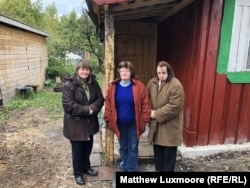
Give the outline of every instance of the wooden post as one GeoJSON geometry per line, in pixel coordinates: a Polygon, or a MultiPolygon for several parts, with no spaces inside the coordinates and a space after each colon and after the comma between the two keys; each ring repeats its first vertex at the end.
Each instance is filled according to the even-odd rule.
{"type": "MultiPolygon", "coordinates": [[[[105,73],[104,82],[103,86],[104,96],[106,95],[106,90],[109,82],[113,80],[114,78],[114,22],[112,13],[108,10],[108,6],[109,5],[105,6],[105,54],[104,67],[105,65],[105,73]]],[[[109,166],[113,165],[114,159],[114,135],[106,126],[105,135],[105,165],[109,166]]]]}

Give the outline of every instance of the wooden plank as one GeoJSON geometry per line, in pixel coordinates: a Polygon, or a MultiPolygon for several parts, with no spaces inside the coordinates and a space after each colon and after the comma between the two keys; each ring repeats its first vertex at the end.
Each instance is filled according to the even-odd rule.
{"type": "MultiPolygon", "coordinates": [[[[139,159],[152,158],[154,157],[153,149],[153,145],[149,144],[148,142],[147,135],[142,135],[139,142],[138,153],[138,157],[139,159]]],[[[116,136],[114,136],[114,159],[118,159],[120,158],[119,151],[119,144],[116,136]]]]}
{"type": "Polygon", "coordinates": [[[244,84],[243,87],[242,92],[243,92],[242,96],[242,100],[240,108],[239,116],[239,122],[238,127],[237,138],[236,143],[238,144],[243,143],[249,141],[248,135],[250,130],[250,125],[249,127],[250,121],[250,88],[250,84],[244,84]]]}
{"type": "MultiPolygon", "coordinates": [[[[105,70],[105,75],[103,85],[103,91],[105,97],[105,93],[109,82],[110,81],[114,79],[114,22],[112,13],[106,11],[105,16],[105,58],[104,62],[105,70]]],[[[112,164],[114,160],[114,148],[113,144],[114,136],[112,132],[111,132],[107,127],[105,132],[106,136],[105,143],[105,165],[112,165],[112,164]]]]}
{"type": "Polygon", "coordinates": [[[242,87],[241,84],[232,84],[230,90],[230,95],[228,99],[229,104],[226,110],[227,110],[226,125],[225,139],[224,144],[235,144],[236,141],[237,129],[239,121],[239,113],[240,109],[241,87],[242,87]]]}
{"type": "Polygon", "coordinates": [[[136,75],[138,79],[139,79],[146,85],[150,78],[155,74],[156,40],[157,26],[156,24],[142,23],[120,23],[116,25],[116,39],[115,43],[116,49],[123,49],[121,50],[116,50],[115,56],[116,58],[115,62],[119,63],[124,60],[130,61],[133,63],[136,75]]]}
{"type": "MultiPolygon", "coordinates": [[[[122,6],[118,6],[114,7],[114,11],[125,11],[131,9],[140,9],[142,7],[151,7],[151,8],[155,6],[155,5],[159,5],[163,6],[165,4],[169,4],[167,3],[171,4],[171,2],[175,2],[177,0],[154,0],[140,1],[136,0],[132,3],[122,3],[122,6]],[[124,6],[125,5],[127,6],[124,6]]],[[[186,0],[183,2],[188,1],[186,0]]]]}
{"type": "Polygon", "coordinates": [[[225,104],[224,103],[225,101],[221,99],[225,99],[226,88],[227,80],[226,75],[222,74],[217,74],[216,78],[214,95],[213,108],[214,109],[212,112],[210,129],[209,134],[209,139],[208,144],[212,145],[217,144],[221,144],[222,142],[220,139],[220,131],[222,130],[223,124],[223,116],[224,108],[225,104]]]}
{"type": "Polygon", "coordinates": [[[166,19],[174,14],[185,7],[194,2],[194,0],[184,0],[186,1],[182,1],[172,8],[170,11],[160,17],[162,18],[159,19],[159,23],[160,22],[166,19]]]}
{"type": "Polygon", "coordinates": [[[197,145],[207,145],[209,137],[208,136],[211,120],[211,113],[214,109],[213,105],[215,84],[216,68],[217,59],[219,43],[220,29],[222,16],[222,12],[223,2],[221,1],[213,1],[213,3],[211,6],[211,10],[212,10],[211,14],[203,15],[206,17],[211,18],[208,24],[208,35],[203,37],[206,37],[207,43],[205,65],[203,85],[201,104],[200,115],[199,124],[198,122],[199,127],[197,145]]]}
{"type": "MultiPolygon", "coordinates": [[[[194,63],[193,68],[193,73],[190,72],[190,75],[193,75],[193,79],[189,83],[185,82],[183,83],[186,95],[185,100],[184,128],[183,139],[184,144],[189,147],[195,145],[197,141],[197,134],[199,123],[200,107],[200,103],[202,95],[201,93],[203,84],[204,71],[205,63],[199,63],[205,61],[206,51],[206,46],[207,40],[205,36],[207,35],[208,31],[207,29],[208,21],[207,15],[209,10],[208,4],[203,5],[200,1],[196,1],[191,9],[196,11],[200,8],[203,13],[203,17],[205,17],[201,19],[194,15],[191,20],[198,20],[193,24],[199,25],[200,28],[196,28],[193,32],[193,39],[192,44],[195,46],[192,53],[190,53],[194,59],[192,59],[193,63],[194,63]]],[[[184,78],[183,80],[185,81],[188,79],[184,78]]],[[[190,61],[188,66],[190,68],[190,61]]]]}

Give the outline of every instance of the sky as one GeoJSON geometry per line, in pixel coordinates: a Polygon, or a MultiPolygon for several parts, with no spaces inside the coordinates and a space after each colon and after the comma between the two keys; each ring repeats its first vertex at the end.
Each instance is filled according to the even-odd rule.
{"type": "MultiPolygon", "coordinates": [[[[81,14],[82,12],[82,7],[84,2],[84,6],[86,10],[87,7],[85,1],[86,0],[41,0],[43,5],[43,10],[45,10],[45,8],[47,5],[51,5],[54,2],[58,12],[59,17],[61,15],[68,15],[73,9],[77,14],[81,14]]],[[[37,0],[31,0],[35,2],[37,0]]]]}

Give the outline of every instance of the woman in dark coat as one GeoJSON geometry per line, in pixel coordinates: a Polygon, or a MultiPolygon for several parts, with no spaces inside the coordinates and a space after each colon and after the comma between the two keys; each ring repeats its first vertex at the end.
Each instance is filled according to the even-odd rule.
{"type": "Polygon", "coordinates": [[[73,173],[75,177],[76,183],[81,185],[85,184],[83,174],[87,174],[92,176],[96,176],[98,175],[97,171],[91,168],[90,159],[90,155],[92,151],[93,145],[93,135],[97,133],[99,130],[98,114],[103,106],[104,104],[104,98],[100,87],[93,74],[91,74],[91,68],[89,64],[86,60],[80,60],[76,66],[76,69],[74,74],[65,78],[65,83],[63,87],[62,94],[62,103],[64,111],[64,122],[63,133],[66,138],[70,140],[72,152],[73,173]]]}

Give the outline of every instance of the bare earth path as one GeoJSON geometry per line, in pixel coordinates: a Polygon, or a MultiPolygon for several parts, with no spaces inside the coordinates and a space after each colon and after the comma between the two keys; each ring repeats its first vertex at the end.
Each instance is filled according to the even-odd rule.
{"type": "MultiPolygon", "coordinates": [[[[5,137],[5,147],[1,147],[0,164],[0,187],[6,188],[9,187],[13,188],[17,187],[20,188],[37,187],[42,188],[44,187],[59,188],[80,187],[76,185],[72,173],[71,160],[70,145],[67,139],[62,136],[62,119],[55,121],[51,121],[47,112],[41,109],[27,109],[26,111],[13,113],[10,118],[3,127],[0,127],[2,138],[5,137]]],[[[88,181],[87,179],[85,187],[110,187],[110,181],[88,181]]]]}

